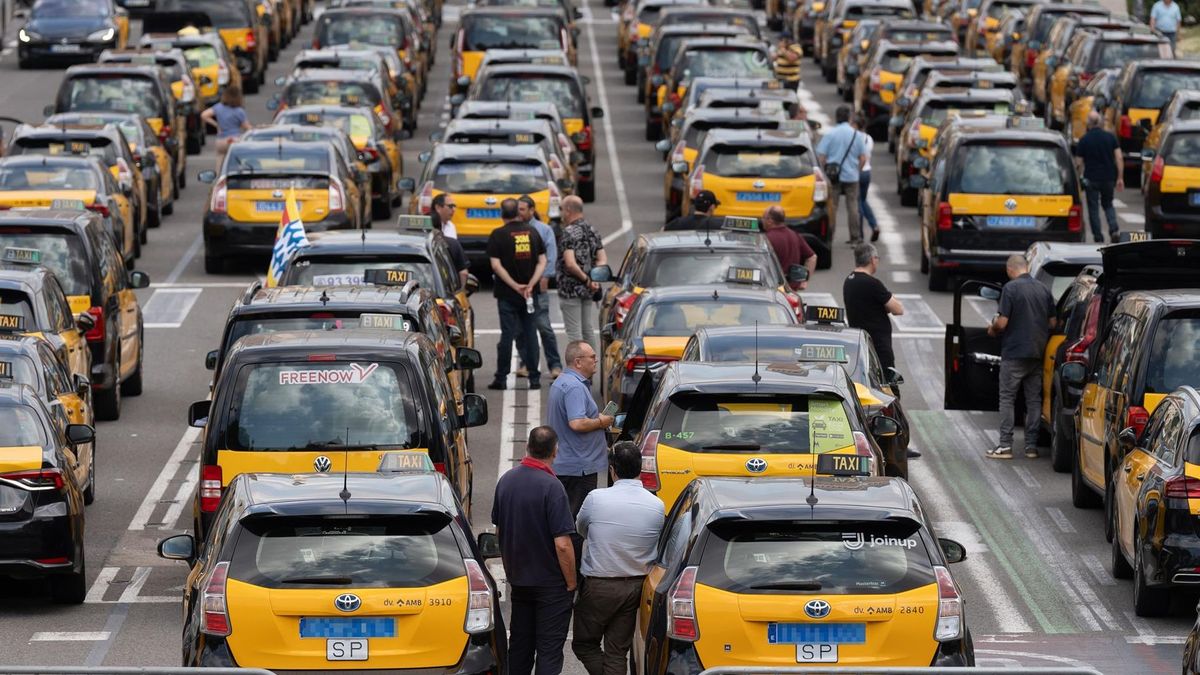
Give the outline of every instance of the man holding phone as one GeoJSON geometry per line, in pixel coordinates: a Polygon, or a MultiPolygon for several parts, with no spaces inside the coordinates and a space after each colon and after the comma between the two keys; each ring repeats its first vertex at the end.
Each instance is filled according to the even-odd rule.
{"type": "Polygon", "coordinates": [[[547,416],[549,425],[559,436],[559,450],[553,464],[554,471],[566,490],[572,513],[577,516],[587,494],[598,487],[598,475],[608,469],[605,430],[614,423],[614,416],[600,410],[591,392],[591,379],[597,369],[597,354],[586,340],[575,340],[566,345],[563,372],[550,388],[547,416]]]}

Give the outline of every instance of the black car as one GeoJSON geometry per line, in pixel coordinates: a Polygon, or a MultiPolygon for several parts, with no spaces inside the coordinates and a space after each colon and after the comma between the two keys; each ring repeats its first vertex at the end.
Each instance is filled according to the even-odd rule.
{"type": "Polygon", "coordinates": [[[100,52],[106,49],[123,47],[128,34],[128,12],[110,0],[39,0],[32,6],[26,25],[18,31],[18,66],[23,69],[53,60],[77,60],[94,61],[100,52]]]}

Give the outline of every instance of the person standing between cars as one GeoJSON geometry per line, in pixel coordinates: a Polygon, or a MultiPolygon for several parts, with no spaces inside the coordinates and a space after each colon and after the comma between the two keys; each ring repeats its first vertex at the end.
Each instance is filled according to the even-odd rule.
{"type": "MultiPolygon", "coordinates": [[[[786,213],[778,204],[767,208],[762,217],[766,236],[779,261],[780,266],[786,275],[792,265],[802,265],[808,269],[810,277],[815,272],[817,261],[816,254],[802,237],[786,225],[786,213]]],[[[807,286],[807,281],[794,284],[789,284],[793,290],[804,290],[807,286]]]]}
{"type": "Polygon", "coordinates": [[[846,278],[843,285],[843,298],[848,325],[865,331],[871,338],[882,366],[885,370],[895,365],[892,343],[892,327],[890,316],[904,315],[904,306],[875,275],[878,269],[879,256],[875,246],[869,243],[859,243],[854,249],[855,268],[846,278]]]}
{"type": "Polygon", "coordinates": [[[504,390],[511,363],[513,341],[516,341],[518,352],[528,368],[529,389],[540,389],[539,354],[536,328],[534,319],[541,276],[546,264],[546,253],[544,243],[535,229],[520,219],[517,200],[509,198],[501,202],[501,215],[504,225],[492,232],[488,239],[487,252],[495,279],[493,294],[497,301],[501,332],[497,350],[497,361],[494,379],[487,387],[493,390],[504,390]]]}
{"type": "Polygon", "coordinates": [[[560,257],[556,272],[560,309],[563,316],[564,328],[568,341],[584,340],[596,348],[596,326],[597,322],[596,303],[600,295],[600,284],[590,280],[589,273],[595,267],[607,264],[607,256],[602,239],[595,229],[584,217],[583,202],[578,196],[572,195],[563,199],[561,207],[563,216],[562,239],[559,247],[560,257]]]}
{"type": "Polygon", "coordinates": [[[447,223],[442,220],[439,209],[434,209],[430,214],[433,228],[442,232],[450,254],[451,260],[459,277],[460,287],[465,286],[467,282],[470,266],[470,261],[461,244],[457,239],[446,234],[447,223]]]}
{"type": "Polygon", "coordinates": [[[1151,30],[1159,32],[1168,39],[1173,56],[1176,56],[1175,51],[1178,28],[1182,20],[1181,11],[1178,4],[1170,0],[1157,0],[1151,8],[1149,25],[1151,30]]]}
{"type": "Polygon", "coordinates": [[[829,184],[828,213],[831,235],[836,229],[839,196],[845,198],[850,239],[847,243],[856,244],[862,242],[862,227],[858,205],[859,180],[861,171],[868,159],[863,134],[850,125],[851,112],[849,106],[840,104],[835,113],[837,125],[822,137],[817,147],[817,156],[829,184]]]}
{"type": "Polygon", "coordinates": [[[224,89],[219,102],[203,111],[200,119],[206,124],[217,129],[217,171],[220,172],[224,157],[229,147],[241,133],[252,129],[243,105],[243,96],[240,87],[231,84],[224,89]]]}
{"type": "Polygon", "coordinates": [[[551,386],[547,410],[547,422],[558,436],[560,443],[559,452],[554,462],[554,470],[568,495],[572,515],[578,514],[586,496],[598,487],[598,477],[607,467],[607,446],[605,430],[613,424],[614,417],[602,414],[592,394],[590,382],[598,367],[596,350],[586,340],[573,340],[567,346],[565,352],[566,370],[551,386]]]}
{"type": "Polygon", "coordinates": [[[1094,241],[1100,244],[1104,241],[1101,228],[1101,208],[1109,224],[1109,242],[1115,242],[1119,233],[1119,224],[1113,202],[1115,189],[1123,190],[1123,155],[1116,136],[1103,128],[1101,115],[1093,110],[1087,116],[1087,130],[1077,143],[1074,151],[1076,166],[1082,173],[1089,220],[1094,241]]]}
{"type": "Polygon", "coordinates": [[[1045,284],[1034,279],[1028,272],[1028,264],[1023,254],[1014,254],[1007,259],[1006,272],[1010,281],[1004,285],[1000,295],[998,312],[988,327],[988,336],[1001,336],[1001,345],[999,383],[999,398],[1000,424],[998,445],[986,453],[989,458],[1011,459],[1016,396],[1019,388],[1024,390],[1025,410],[1024,446],[1026,458],[1038,457],[1037,433],[1040,423],[1044,352],[1050,331],[1056,323],[1054,298],[1045,284]]]}
{"type": "Polygon", "coordinates": [[[874,140],[867,132],[867,123],[866,116],[860,112],[854,115],[854,127],[861,132],[865,146],[866,162],[862,168],[859,179],[858,205],[861,219],[871,230],[870,242],[874,242],[878,240],[880,233],[877,219],[868,201],[868,194],[871,182],[872,171],[871,166],[871,156],[873,152],[874,140]]]}
{"type": "Polygon", "coordinates": [[[569,627],[576,584],[576,558],[571,536],[576,532],[566,493],[551,468],[557,448],[557,438],[551,427],[539,426],[530,431],[525,458],[517,466],[504,473],[497,482],[491,518],[497,529],[503,566],[510,589],[511,613],[508,646],[508,671],[515,675],[553,675],[562,672],[564,647],[569,627]]]}
{"type": "Polygon", "coordinates": [[[709,190],[701,190],[692,201],[692,213],[685,216],[679,216],[673,219],[664,226],[664,231],[719,229],[723,223],[723,219],[713,216],[715,209],[720,203],[713,192],[709,190]]]}
{"type": "Polygon", "coordinates": [[[794,91],[798,89],[801,78],[801,68],[803,53],[802,46],[792,41],[791,35],[785,32],[780,38],[776,48],[773,66],[776,79],[780,81],[783,86],[794,91]]]}
{"type": "Polygon", "coordinates": [[[449,238],[457,239],[457,231],[452,219],[456,212],[457,204],[452,201],[453,197],[447,193],[440,193],[432,199],[432,211],[441,218],[443,235],[449,238]]]}
{"type": "MultiPolygon", "coordinates": [[[[539,282],[539,291],[534,319],[550,373],[551,379],[557,378],[563,369],[555,333],[551,323],[550,312],[549,281],[555,275],[557,267],[558,249],[554,229],[539,219],[534,200],[527,194],[518,198],[518,209],[520,219],[535,229],[541,237],[545,246],[547,262],[539,282]]],[[[517,376],[528,376],[527,368],[523,360],[517,372],[517,376]]]]}
{"type": "Polygon", "coordinates": [[[665,508],[661,499],[645,489],[639,479],[642,459],[639,448],[633,442],[623,441],[616,443],[608,459],[611,487],[593,491],[586,498],[576,520],[576,531],[586,542],[581,567],[583,578],[573,620],[572,650],[590,675],[624,675],[628,669],[628,659],[643,582],[655,556],[658,541],[665,519],[665,508]]]}

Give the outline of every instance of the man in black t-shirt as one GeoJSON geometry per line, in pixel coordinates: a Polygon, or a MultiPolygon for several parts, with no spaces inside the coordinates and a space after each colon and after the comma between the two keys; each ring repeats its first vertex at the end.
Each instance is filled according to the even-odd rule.
{"type": "Polygon", "coordinates": [[[501,215],[504,225],[492,232],[488,240],[487,251],[494,276],[494,295],[497,300],[501,331],[497,352],[496,374],[488,389],[503,390],[511,367],[512,345],[514,338],[522,360],[529,371],[529,389],[540,389],[539,354],[537,334],[534,320],[540,280],[546,265],[546,252],[544,242],[533,227],[519,218],[517,199],[505,199],[501,204],[501,215]]]}
{"type": "Polygon", "coordinates": [[[869,243],[860,243],[854,249],[855,268],[846,278],[843,285],[843,301],[846,309],[847,321],[850,326],[864,330],[871,338],[883,368],[893,367],[895,362],[892,346],[892,327],[889,316],[904,314],[903,304],[874,276],[877,270],[879,259],[876,247],[869,243]]]}
{"type": "Polygon", "coordinates": [[[1079,140],[1074,150],[1077,168],[1082,171],[1089,219],[1094,241],[1100,243],[1104,241],[1101,228],[1101,209],[1107,218],[1109,229],[1109,242],[1115,242],[1119,233],[1119,223],[1113,202],[1115,190],[1124,190],[1123,174],[1124,160],[1116,136],[1102,127],[1100,114],[1093,110],[1088,116],[1087,131],[1079,140]]]}

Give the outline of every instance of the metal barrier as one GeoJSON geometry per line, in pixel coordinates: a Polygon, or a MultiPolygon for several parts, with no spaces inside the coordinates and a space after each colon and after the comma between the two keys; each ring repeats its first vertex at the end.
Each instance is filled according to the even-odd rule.
{"type": "Polygon", "coordinates": [[[133,675],[137,674],[148,675],[185,675],[199,673],[207,675],[274,675],[269,670],[251,668],[208,668],[148,666],[144,667],[120,667],[48,666],[0,666],[0,675],[133,675]]]}
{"type": "Polygon", "coordinates": [[[788,675],[793,674],[816,675],[836,675],[850,673],[868,675],[878,674],[883,675],[1067,675],[1102,675],[1099,670],[1079,667],[1024,667],[1020,668],[976,667],[957,668],[951,667],[800,667],[764,667],[758,666],[736,667],[731,666],[707,668],[699,675],[788,675]]]}

